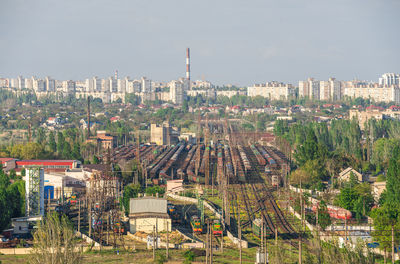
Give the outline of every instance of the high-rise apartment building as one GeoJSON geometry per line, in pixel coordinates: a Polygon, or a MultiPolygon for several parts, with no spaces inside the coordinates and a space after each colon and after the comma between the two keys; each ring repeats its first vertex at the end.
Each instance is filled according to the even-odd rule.
{"type": "Polygon", "coordinates": [[[141,92],[145,93],[149,93],[153,92],[152,81],[146,78],[147,77],[142,77],[141,80],[141,92]]]}
{"type": "Polygon", "coordinates": [[[185,79],[185,80],[176,81],[172,81],[169,83],[170,91],[170,101],[171,101],[175,104],[179,105],[183,104],[183,101],[186,100],[186,92],[189,88],[189,84],[190,80],[185,79]]]}
{"type": "Polygon", "coordinates": [[[36,92],[44,92],[45,90],[45,85],[44,81],[40,79],[36,79],[35,77],[30,78],[32,79],[33,89],[36,92]]]}
{"type": "Polygon", "coordinates": [[[320,82],[316,80],[313,78],[309,78],[305,81],[299,81],[299,97],[301,97],[319,100],[320,98],[320,82]]]}
{"type": "Polygon", "coordinates": [[[390,73],[384,73],[379,79],[379,83],[381,86],[385,86],[400,85],[400,74],[390,73]]]}
{"type": "Polygon", "coordinates": [[[320,96],[320,100],[327,100],[336,101],[341,99],[341,83],[334,78],[329,78],[329,80],[327,81],[320,81],[320,86],[319,84],[320,93],[319,91],[320,96]]]}
{"type": "Polygon", "coordinates": [[[18,83],[18,87],[16,88],[20,89],[24,89],[26,88],[25,85],[25,80],[22,76],[18,76],[17,79],[18,83]]]}
{"type": "Polygon", "coordinates": [[[55,80],[50,78],[50,77],[47,76],[44,81],[45,81],[45,89],[49,92],[55,92],[56,88],[55,84],[55,80]]]}
{"type": "Polygon", "coordinates": [[[117,92],[117,79],[113,78],[114,77],[109,77],[107,81],[109,82],[109,92],[113,93],[117,92]]]}
{"type": "Polygon", "coordinates": [[[62,85],[63,87],[63,92],[66,93],[70,93],[68,94],[75,93],[76,89],[75,84],[75,82],[71,80],[66,80],[68,81],[63,81],[62,85]]]}

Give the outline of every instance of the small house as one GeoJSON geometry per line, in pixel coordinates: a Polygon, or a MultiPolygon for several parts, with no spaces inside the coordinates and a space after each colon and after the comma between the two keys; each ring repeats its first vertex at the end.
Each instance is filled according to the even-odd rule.
{"type": "Polygon", "coordinates": [[[338,180],[341,182],[345,182],[350,180],[351,175],[354,175],[359,182],[363,182],[363,175],[354,169],[350,167],[347,168],[341,172],[339,174],[338,180]]]}

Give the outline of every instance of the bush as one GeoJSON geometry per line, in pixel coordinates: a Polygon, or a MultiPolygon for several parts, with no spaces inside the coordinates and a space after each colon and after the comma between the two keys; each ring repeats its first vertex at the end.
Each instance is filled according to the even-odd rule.
{"type": "Polygon", "coordinates": [[[187,250],[184,254],[185,259],[185,263],[189,263],[194,260],[196,256],[194,252],[191,250],[187,250]]]}
{"type": "Polygon", "coordinates": [[[161,253],[159,253],[158,252],[156,261],[158,264],[162,264],[167,261],[167,259],[165,255],[161,253]]]}

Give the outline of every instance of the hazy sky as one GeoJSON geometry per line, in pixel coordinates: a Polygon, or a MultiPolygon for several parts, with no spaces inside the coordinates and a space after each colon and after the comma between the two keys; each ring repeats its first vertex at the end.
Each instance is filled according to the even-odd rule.
{"type": "Polygon", "coordinates": [[[204,78],[218,84],[227,83],[243,85],[275,80],[295,83],[310,76],[323,79],[333,76],[344,80],[356,78],[376,81],[383,72],[400,72],[400,33],[400,0],[394,0],[177,0],[0,0],[0,77],[14,77],[20,74],[26,77],[34,76],[43,77],[48,75],[58,79],[84,79],[92,76],[109,77],[118,69],[120,75],[135,78],[146,76],[154,80],[170,80],[185,76],[185,47],[191,47],[191,59],[192,79],[204,78]]]}

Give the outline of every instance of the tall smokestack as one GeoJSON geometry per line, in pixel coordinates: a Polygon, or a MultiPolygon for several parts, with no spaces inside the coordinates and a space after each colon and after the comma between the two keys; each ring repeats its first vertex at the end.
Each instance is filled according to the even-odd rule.
{"type": "Polygon", "coordinates": [[[88,96],[87,101],[87,126],[88,132],[87,137],[89,140],[90,136],[90,96],[88,96]]]}
{"type": "Polygon", "coordinates": [[[190,81],[190,50],[188,47],[186,50],[186,79],[190,81]]]}

